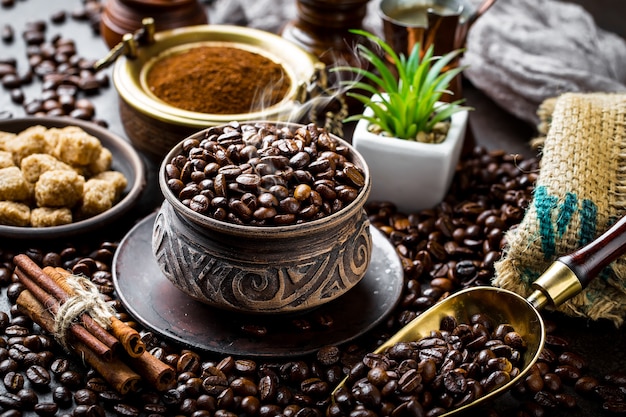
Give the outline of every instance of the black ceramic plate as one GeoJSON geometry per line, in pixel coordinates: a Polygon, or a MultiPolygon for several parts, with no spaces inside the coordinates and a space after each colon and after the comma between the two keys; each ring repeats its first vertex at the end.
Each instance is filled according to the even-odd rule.
{"type": "Polygon", "coordinates": [[[95,123],[75,119],[55,117],[26,117],[0,120],[0,131],[18,133],[34,125],[41,125],[49,128],[54,127],[77,126],[99,139],[103,146],[111,151],[113,158],[111,169],[123,173],[129,182],[121,200],[110,209],[96,216],[69,224],[44,228],[22,227],[0,225],[0,237],[5,238],[30,239],[58,239],[90,232],[110,224],[125,214],[135,205],[146,185],[145,170],[142,160],[130,143],[95,123]]]}
{"type": "Polygon", "coordinates": [[[155,332],[188,347],[224,354],[260,357],[289,357],[311,353],[326,345],[337,345],[350,341],[372,329],[388,315],[396,305],[401,294],[403,283],[402,266],[393,246],[380,231],[372,227],[373,249],[370,265],[365,276],[355,287],[339,298],[312,311],[291,315],[244,315],[216,309],[194,300],[172,285],[161,272],[151,249],[152,226],[156,217],[152,214],[138,223],[122,240],[113,260],[113,279],[118,296],[129,313],[140,323],[155,332]],[[267,331],[264,335],[255,333],[260,329],[267,331]],[[328,325],[326,318],[333,319],[332,325],[328,325]],[[307,323],[311,328],[305,329],[307,323]]]}

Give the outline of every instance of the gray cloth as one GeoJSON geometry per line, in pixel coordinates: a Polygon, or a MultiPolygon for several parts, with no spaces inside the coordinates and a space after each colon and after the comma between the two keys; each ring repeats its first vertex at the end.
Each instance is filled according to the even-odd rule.
{"type": "Polygon", "coordinates": [[[296,0],[213,0],[209,9],[209,19],[212,24],[229,24],[246,26],[274,33],[279,33],[283,26],[289,21],[296,17],[296,0]]]}
{"type": "MultiPolygon", "coordinates": [[[[280,33],[284,25],[297,17],[297,0],[205,0],[210,6],[209,10],[210,14],[209,18],[211,23],[218,24],[232,24],[246,26],[268,31],[274,33],[280,33]]],[[[367,13],[363,20],[363,26],[372,32],[382,36],[382,23],[378,11],[379,0],[370,0],[367,5],[367,13]]]]}
{"type": "Polygon", "coordinates": [[[620,37],[597,27],[591,15],[578,5],[551,0],[498,0],[470,29],[467,41],[467,50],[461,63],[469,66],[464,73],[469,80],[502,107],[518,117],[534,124],[539,122],[536,112],[539,105],[546,99],[567,92],[626,92],[626,41],[620,37]]]}

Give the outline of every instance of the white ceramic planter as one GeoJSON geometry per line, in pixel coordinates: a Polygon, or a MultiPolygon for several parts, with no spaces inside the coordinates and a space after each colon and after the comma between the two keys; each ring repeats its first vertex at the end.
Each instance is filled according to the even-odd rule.
{"type": "MultiPolygon", "coordinates": [[[[401,212],[409,213],[434,207],[444,199],[450,187],[462,149],[468,120],[468,111],[463,111],[453,115],[449,132],[445,140],[437,144],[432,144],[381,136],[367,131],[368,121],[360,119],[353,134],[352,144],[367,162],[372,180],[372,186],[369,201],[386,201],[393,202],[401,212]]],[[[371,113],[370,109],[366,107],[365,114],[371,113]]]]}

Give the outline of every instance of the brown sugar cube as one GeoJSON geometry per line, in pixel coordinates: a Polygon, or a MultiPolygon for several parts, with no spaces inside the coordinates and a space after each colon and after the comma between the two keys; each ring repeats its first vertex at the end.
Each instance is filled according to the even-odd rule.
{"type": "Polygon", "coordinates": [[[84,177],[78,174],[74,171],[62,170],[51,170],[43,173],[39,178],[35,185],[35,199],[38,207],[73,207],[79,202],[82,197],[85,181],[84,177]]]}
{"type": "Polygon", "coordinates": [[[0,224],[14,226],[28,226],[30,223],[30,217],[31,211],[28,205],[22,203],[10,201],[0,201],[0,224]]]}
{"type": "Polygon", "coordinates": [[[101,153],[102,145],[98,138],[89,134],[81,129],[79,130],[72,127],[62,129],[58,137],[55,148],[51,153],[60,160],[72,166],[85,166],[95,162],[101,153]]]}
{"type": "Polygon", "coordinates": [[[128,183],[127,179],[123,173],[116,171],[104,171],[92,177],[91,179],[103,180],[110,183],[114,186],[116,193],[115,197],[116,201],[120,198],[126,187],[128,183]]]}
{"type": "Polygon", "coordinates": [[[53,152],[56,148],[58,143],[61,136],[66,135],[72,133],[80,133],[84,130],[77,126],[65,126],[67,127],[60,128],[52,127],[47,129],[44,134],[44,137],[47,143],[49,149],[53,152]]]}
{"type": "Polygon", "coordinates": [[[15,166],[13,159],[12,153],[7,151],[1,151],[0,149],[0,168],[4,168],[12,166],[15,166]]]}
{"type": "Polygon", "coordinates": [[[21,160],[21,169],[25,179],[32,183],[36,183],[42,173],[52,170],[69,170],[74,171],[72,167],[59,160],[53,156],[48,154],[32,154],[21,160]]]}
{"type": "Polygon", "coordinates": [[[44,137],[46,129],[44,126],[36,125],[28,128],[19,133],[12,139],[6,143],[6,150],[13,154],[14,163],[19,166],[22,159],[29,155],[37,153],[49,153],[50,150],[44,137]]]}
{"type": "Polygon", "coordinates": [[[31,210],[30,222],[32,227],[48,227],[68,224],[72,223],[73,219],[72,213],[70,209],[66,207],[59,208],[39,207],[31,210]]]}
{"type": "Polygon", "coordinates": [[[9,201],[23,201],[28,200],[31,196],[31,190],[28,183],[23,176],[21,170],[16,166],[10,166],[12,167],[0,168],[0,200],[9,201]]]}
{"type": "Polygon", "coordinates": [[[77,217],[84,218],[91,217],[110,209],[114,204],[116,200],[116,190],[115,185],[111,182],[100,179],[91,179],[86,181],[81,205],[79,208],[77,217]]]}
{"type": "Polygon", "coordinates": [[[0,131],[0,150],[4,151],[8,151],[7,148],[7,143],[13,139],[16,135],[15,133],[9,132],[0,131]]]}
{"type": "Polygon", "coordinates": [[[110,150],[104,147],[102,147],[98,158],[87,167],[90,177],[106,171],[110,169],[113,161],[113,156],[110,150]]]}
{"type": "Polygon", "coordinates": [[[88,165],[84,166],[73,166],[79,173],[87,178],[90,178],[102,172],[106,171],[110,169],[112,164],[113,158],[112,152],[103,146],[99,155],[97,159],[93,162],[88,165]]]}

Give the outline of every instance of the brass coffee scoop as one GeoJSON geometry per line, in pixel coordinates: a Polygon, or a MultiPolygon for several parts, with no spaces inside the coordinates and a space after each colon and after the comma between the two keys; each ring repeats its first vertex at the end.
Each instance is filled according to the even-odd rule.
{"type": "MultiPolygon", "coordinates": [[[[439,417],[453,415],[494,398],[505,392],[525,377],[540,355],[545,341],[545,328],[539,310],[548,305],[557,307],[580,292],[608,265],[626,252],[626,215],[592,242],[568,255],[560,256],[532,285],[534,291],[526,299],[512,291],[488,286],[476,287],[460,291],[439,302],[418,316],[378,348],[374,353],[381,353],[398,342],[415,341],[429,335],[431,331],[439,329],[442,318],[449,316],[455,317],[458,323],[469,323],[472,315],[482,313],[493,319],[495,325],[509,323],[523,337],[528,346],[521,359],[520,373],[506,384],[463,406],[449,411],[439,417]]],[[[336,391],[345,384],[345,378],[333,393],[332,399],[336,391]]]]}

